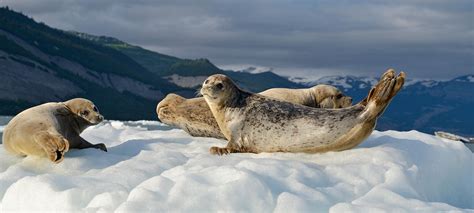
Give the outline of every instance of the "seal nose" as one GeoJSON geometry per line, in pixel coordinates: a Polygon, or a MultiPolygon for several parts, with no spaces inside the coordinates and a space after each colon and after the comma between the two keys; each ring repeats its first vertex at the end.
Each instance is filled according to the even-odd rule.
{"type": "Polygon", "coordinates": [[[98,115],[97,118],[97,120],[101,122],[102,120],[103,122],[104,117],[102,115],[98,115]]]}

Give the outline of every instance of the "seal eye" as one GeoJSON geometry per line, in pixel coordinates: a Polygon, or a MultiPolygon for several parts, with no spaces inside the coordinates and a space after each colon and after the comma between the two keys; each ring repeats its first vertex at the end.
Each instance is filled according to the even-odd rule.
{"type": "Polygon", "coordinates": [[[95,106],[94,105],[93,110],[94,112],[98,112],[98,108],[95,106]]]}
{"type": "Polygon", "coordinates": [[[89,115],[89,111],[88,110],[84,110],[82,113],[83,116],[88,116],[89,115]]]}
{"type": "Polygon", "coordinates": [[[344,96],[341,94],[339,94],[335,97],[338,99],[342,98],[344,96]]]}
{"type": "Polygon", "coordinates": [[[205,80],[204,84],[207,84],[209,81],[210,80],[205,80]]]}
{"type": "Polygon", "coordinates": [[[222,83],[218,83],[217,85],[216,83],[216,87],[219,89],[223,89],[223,84],[222,83]]]}

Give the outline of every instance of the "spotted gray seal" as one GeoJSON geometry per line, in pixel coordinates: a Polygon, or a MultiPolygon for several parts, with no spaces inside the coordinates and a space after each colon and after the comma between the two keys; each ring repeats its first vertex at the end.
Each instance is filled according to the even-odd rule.
{"type": "MultiPolygon", "coordinates": [[[[181,128],[192,136],[201,137],[210,137],[224,139],[226,138],[221,132],[219,127],[213,116],[211,111],[203,97],[187,99],[176,94],[170,93],[157,106],[156,111],[159,119],[163,123],[181,128]]],[[[347,107],[352,104],[352,98],[343,94],[340,90],[333,86],[321,84],[310,88],[304,89],[273,88],[259,93],[272,98],[312,107],[331,108],[338,108],[347,107]]]]}
{"type": "Polygon", "coordinates": [[[390,69],[383,74],[375,87],[371,89],[367,97],[359,103],[351,107],[336,109],[313,108],[273,99],[257,94],[244,91],[237,87],[232,80],[224,75],[214,75],[205,80],[201,89],[203,95],[228,143],[226,147],[210,147],[211,154],[224,154],[240,152],[258,153],[263,152],[298,152],[315,153],[345,150],[355,147],[368,137],[375,127],[377,119],[384,111],[392,99],[404,85],[405,73],[401,72],[397,77],[394,70],[390,69]]]}
{"type": "Polygon", "coordinates": [[[76,98],[65,102],[53,103],[47,103],[30,108],[23,111],[14,117],[7,125],[4,130],[3,137],[3,143],[6,150],[11,153],[22,156],[31,155],[49,158],[53,162],[58,163],[62,161],[66,152],[70,149],[96,148],[107,152],[107,150],[104,144],[92,144],[79,136],[82,131],[88,127],[99,123],[103,120],[103,116],[99,113],[98,109],[91,101],[81,98],[76,98]]]}

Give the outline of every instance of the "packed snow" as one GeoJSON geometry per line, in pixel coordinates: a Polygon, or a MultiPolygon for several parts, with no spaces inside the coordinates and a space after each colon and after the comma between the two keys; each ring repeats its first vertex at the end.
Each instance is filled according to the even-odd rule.
{"type": "Polygon", "coordinates": [[[460,142],[447,140],[415,131],[404,132],[390,131],[382,132],[376,131],[361,145],[351,150],[321,154],[266,153],[258,154],[233,154],[225,156],[214,156],[207,153],[210,146],[225,146],[225,141],[216,139],[190,137],[184,131],[151,121],[124,122],[112,120],[86,130],[81,136],[94,143],[105,143],[110,151],[106,153],[93,149],[69,151],[61,164],[52,164],[47,160],[34,157],[21,158],[10,155],[0,146],[0,211],[66,211],[109,212],[202,211],[299,212],[361,212],[387,210],[392,211],[473,211],[474,206],[473,169],[473,154],[460,142]]]}

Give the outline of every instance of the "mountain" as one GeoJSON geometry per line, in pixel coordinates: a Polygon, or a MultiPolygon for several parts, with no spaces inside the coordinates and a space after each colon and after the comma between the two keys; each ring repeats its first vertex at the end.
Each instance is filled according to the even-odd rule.
{"type": "Polygon", "coordinates": [[[136,46],[128,44],[115,38],[103,36],[97,36],[76,32],[68,32],[79,37],[96,42],[102,45],[113,48],[125,54],[147,69],[166,80],[179,86],[186,88],[197,89],[208,76],[214,74],[224,74],[229,76],[241,87],[249,91],[258,92],[275,87],[300,88],[304,85],[293,82],[284,77],[278,75],[272,72],[272,69],[265,70],[251,67],[241,71],[223,70],[217,67],[208,60],[203,58],[194,60],[186,59],[182,59],[175,57],[158,53],[136,46]]]}
{"type": "MultiPolygon", "coordinates": [[[[382,130],[394,129],[399,130],[410,130],[414,129],[432,134],[435,131],[446,131],[468,136],[474,136],[474,75],[466,75],[445,81],[425,80],[412,80],[408,79],[403,89],[394,99],[381,118],[378,123],[377,129],[382,130]]],[[[361,100],[366,96],[369,89],[377,83],[378,78],[348,76],[328,76],[315,81],[307,82],[302,84],[309,86],[320,84],[330,84],[339,88],[349,95],[353,97],[355,102],[361,100]]]]}
{"type": "Polygon", "coordinates": [[[75,97],[85,97],[97,104],[106,118],[123,120],[156,119],[155,106],[166,94],[172,92],[180,94],[186,97],[193,97],[198,87],[209,75],[217,73],[227,74],[234,78],[242,87],[252,91],[258,91],[270,88],[280,84],[290,87],[300,87],[302,86],[272,73],[260,73],[250,77],[219,69],[207,59],[185,59],[154,52],[119,40],[111,37],[90,35],[78,32],[70,32],[52,28],[43,23],[39,23],[29,17],[5,7],[0,9],[0,114],[7,115],[13,115],[28,107],[49,101],[61,101],[75,97]]]}

